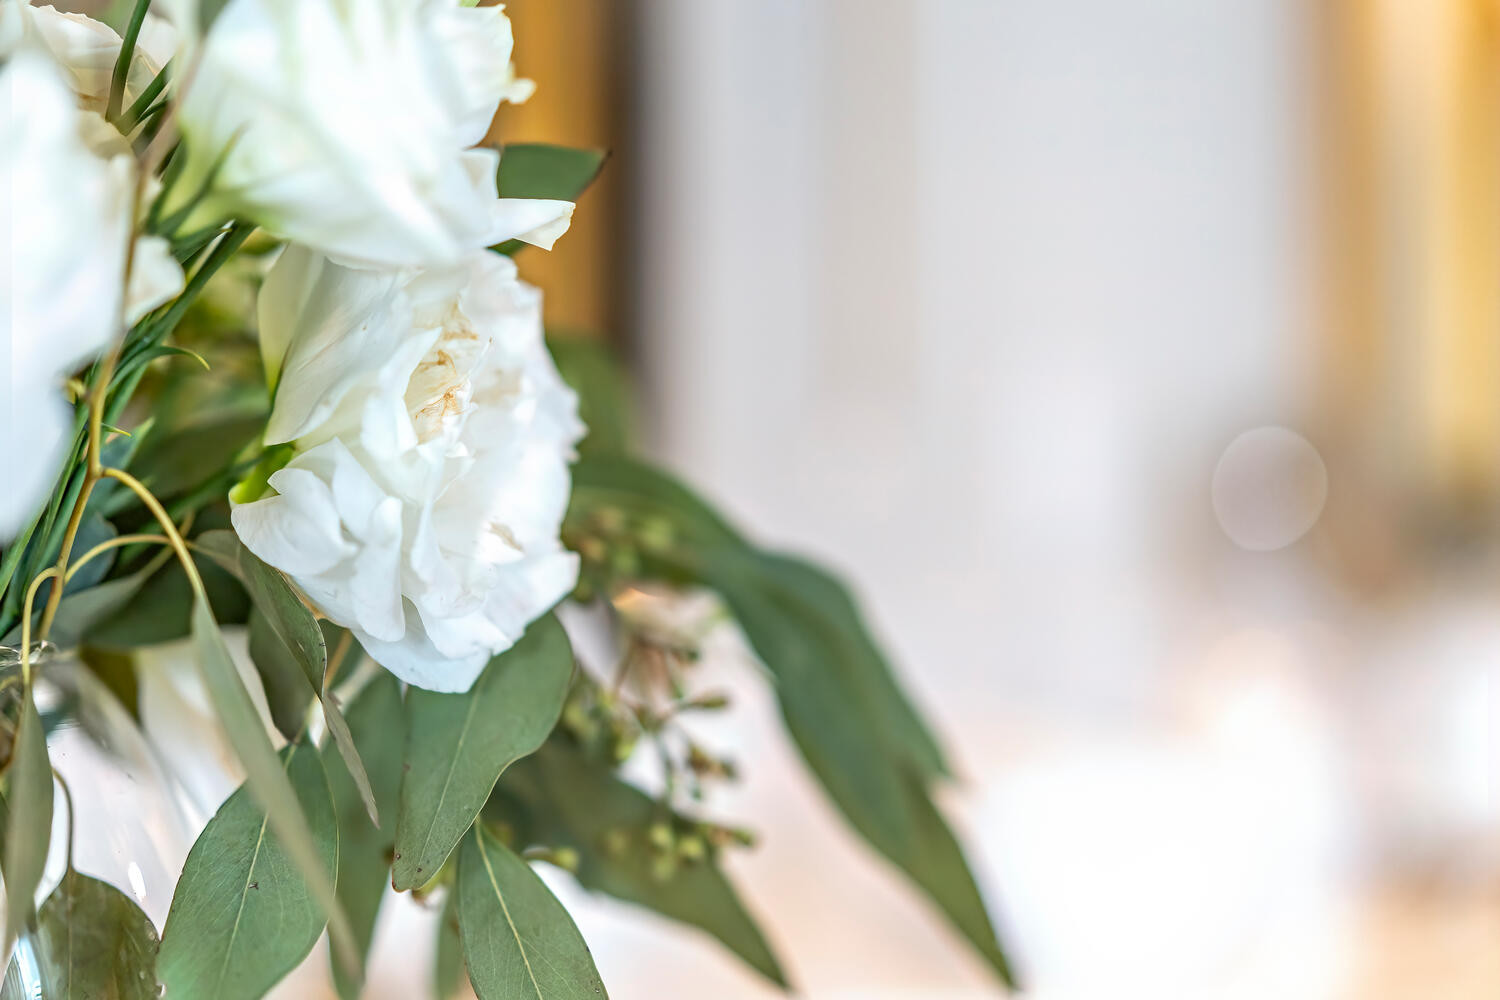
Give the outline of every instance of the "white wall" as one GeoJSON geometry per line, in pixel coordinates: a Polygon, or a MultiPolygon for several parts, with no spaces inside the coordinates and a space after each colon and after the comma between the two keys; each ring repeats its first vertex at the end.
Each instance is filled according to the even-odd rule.
{"type": "MultiPolygon", "coordinates": [[[[641,361],[655,449],[768,541],[828,558],[856,579],[920,699],[943,724],[972,783],[953,800],[980,845],[1003,846],[992,808],[1038,733],[1145,727],[1162,707],[1180,614],[1183,554],[1213,532],[1207,485],[1215,458],[1242,428],[1296,420],[1300,371],[1297,58],[1299,4],[1260,0],[647,0],[644,32],[641,361]]],[[[985,977],[884,870],[849,842],[780,744],[765,706],[739,736],[754,752],[747,806],[781,811],[761,821],[769,845],[739,868],[811,996],[873,996],[876,988],[910,987],[923,997],[984,986],[985,977]]],[[[656,993],[641,982],[611,987],[619,997],[759,995],[726,971],[705,972],[696,950],[671,948],[671,960],[617,958],[638,971],[688,964],[718,986],[696,994],[656,993]]],[[[1062,937],[1022,929],[1038,962],[1062,937]]]]}

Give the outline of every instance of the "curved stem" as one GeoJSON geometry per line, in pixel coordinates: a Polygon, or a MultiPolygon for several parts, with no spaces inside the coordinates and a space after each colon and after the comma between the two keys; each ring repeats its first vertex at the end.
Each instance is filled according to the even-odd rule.
{"type": "MultiPolygon", "coordinates": [[[[89,468],[85,473],[82,489],[74,505],[62,542],[57,563],[51,568],[54,575],[61,575],[66,571],[74,544],[93,488],[99,478],[89,468]]],[[[61,602],[63,588],[55,585],[49,594],[39,629],[39,637],[45,640],[61,602]]],[[[95,455],[91,442],[90,456],[95,455]]]]}
{"type": "Polygon", "coordinates": [[[94,558],[108,550],[130,544],[151,543],[170,545],[169,539],[163,535],[145,533],[119,536],[96,545],[71,565],[68,569],[64,578],[64,585],[86,564],[94,558]]]}
{"type": "MultiPolygon", "coordinates": [[[[62,586],[55,586],[50,594],[38,633],[39,642],[46,638],[53,623],[66,585],[84,565],[103,553],[112,549],[130,544],[147,543],[170,544],[168,537],[148,533],[119,536],[96,545],[66,568],[62,575],[62,586]]],[[[59,564],[46,572],[54,577],[59,574],[61,566],[65,565],[73,544],[76,527],[70,526],[70,531],[65,540],[59,564]]],[[[81,503],[77,510],[83,510],[81,503]]]]}
{"type": "MultiPolygon", "coordinates": [[[[59,570],[54,566],[45,570],[34,579],[28,588],[23,607],[21,661],[23,682],[28,688],[31,680],[30,652],[31,648],[31,615],[36,593],[43,581],[60,576],[59,570]]],[[[54,591],[60,591],[62,587],[54,585],[54,591]]]]}
{"type": "Polygon", "coordinates": [[[182,564],[195,596],[201,600],[207,601],[207,592],[185,541],[168,513],[157,498],[138,480],[123,470],[112,468],[104,468],[101,474],[105,477],[115,479],[136,494],[151,512],[161,526],[167,541],[182,564]]]}

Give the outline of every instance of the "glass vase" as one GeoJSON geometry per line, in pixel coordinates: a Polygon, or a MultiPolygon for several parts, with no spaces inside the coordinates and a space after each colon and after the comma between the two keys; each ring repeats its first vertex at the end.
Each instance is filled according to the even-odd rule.
{"type": "MultiPolygon", "coordinates": [[[[35,900],[39,907],[63,876],[70,859],[75,870],[113,885],[139,906],[160,934],[175,886],[192,840],[192,824],[181,792],[148,743],[131,710],[76,655],[43,645],[34,653],[34,695],[55,775],[53,821],[45,872],[35,900]]],[[[46,981],[45,943],[28,931],[23,931],[7,964],[0,1000],[50,1000],[63,994],[46,981]]],[[[19,671],[19,654],[14,650],[0,647],[0,676],[19,671]]],[[[19,684],[6,686],[4,698],[19,698],[19,684]]]]}

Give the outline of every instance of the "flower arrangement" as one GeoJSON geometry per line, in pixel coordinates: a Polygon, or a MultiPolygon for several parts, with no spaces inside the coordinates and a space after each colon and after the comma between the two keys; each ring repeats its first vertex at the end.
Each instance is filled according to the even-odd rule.
{"type": "Polygon", "coordinates": [[[694,815],[694,800],[734,768],[684,735],[677,720],[726,706],[692,680],[705,624],[731,618],[767,669],[791,736],[829,797],[862,837],[910,878],[1008,983],[1011,973],[958,844],[930,798],[948,767],[839,581],[802,560],[761,550],[689,490],[631,453],[620,376],[596,347],[545,339],[539,297],[511,258],[559,239],[603,155],[548,146],[479,146],[500,104],[526,100],[534,86],[513,72],[511,26],[501,8],[454,0],[183,0],[123,3],[115,25],[19,0],[0,0],[0,219],[4,222],[5,490],[0,493],[0,683],[6,954],[23,938],[41,996],[248,998],[264,996],[328,933],[339,994],[358,996],[377,913],[390,887],[441,907],[435,990],[449,996],[465,974],[481,998],[599,998],[605,991],[580,932],[528,863],[540,859],[572,871],[582,884],[704,929],[776,984],[788,978],[718,863],[750,834],[694,815]],[[140,650],[184,636],[243,783],[196,833],[160,933],[123,888],[72,867],[73,818],[35,693],[60,650],[75,655],[131,708],[140,650]],[[570,607],[609,625],[616,663],[580,663],[557,613],[570,607]],[[620,774],[639,744],[659,751],[663,787],[643,791],[620,774]],[[704,594],[713,610],[673,626],[641,609],[704,594]],[[67,861],[60,879],[46,879],[56,829],[66,829],[67,861]],[[248,678],[224,636],[236,628],[248,635],[248,678]]]}

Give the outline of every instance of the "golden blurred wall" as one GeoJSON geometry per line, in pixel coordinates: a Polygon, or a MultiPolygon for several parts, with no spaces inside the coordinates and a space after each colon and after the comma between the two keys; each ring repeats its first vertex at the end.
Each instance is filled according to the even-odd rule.
{"type": "Polygon", "coordinates": [[[1322,260],[1317,284],[1323,345],[1321,400],[1327,419],[1345,437],[1363,438],[1367,447],[1383,451],[1384,474],[1424,513],[1476,520],[1493,529],[1500,492],[1500,35],[1496,0],[1327,0],[1318,51],[1322,101],[1318,136],[1322,152],[1319,225],[1322,260]]]}
{"type": "MultiPolygon", "coordinates": [[[[505,6],[514,26],[516,63],[519,74],[539,82],[537,92],[521,106],[502,105],[487,142],[546,142],[579,147],[614,149],[621,133],[619,123],[626,99],[621,43],[626,20],[623,5],[611,0],[510,0],[505,6]]],[[[545,290],[545,314],[549,327],[593,335],[608,335],[618,324],[620,288],[617,245],[620,225],[620,168],[611,163],[581,200],[571,228],[550,253],[529,248],[517,257],[523,276],[545,290]]]]}

